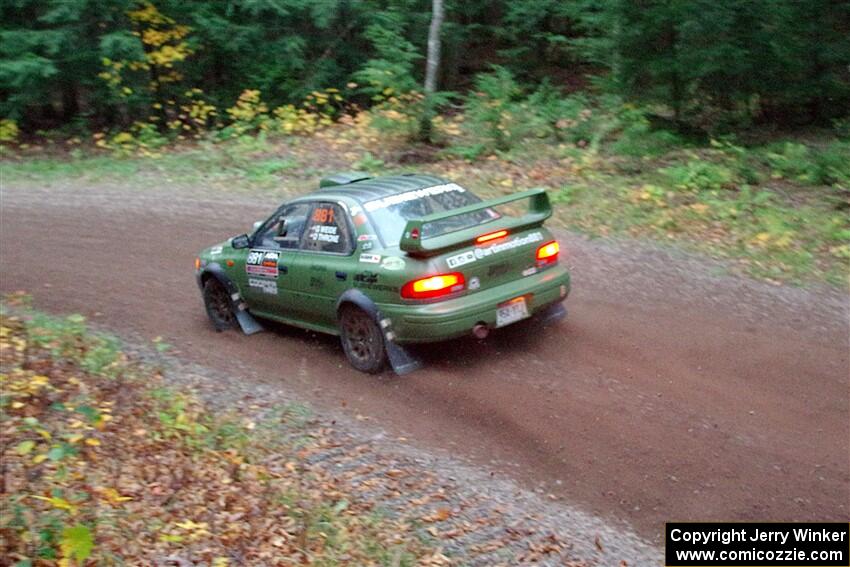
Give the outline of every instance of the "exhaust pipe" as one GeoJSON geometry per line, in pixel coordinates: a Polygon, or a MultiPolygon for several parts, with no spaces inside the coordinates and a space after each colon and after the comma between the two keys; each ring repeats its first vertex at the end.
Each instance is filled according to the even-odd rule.
{"type": "Polygon", "coordinates": [[[472,330],[472,334],[476,339],[483,340],[489,335],[490,329],[487,324],[479,322],[475,325],[472,330]]]}

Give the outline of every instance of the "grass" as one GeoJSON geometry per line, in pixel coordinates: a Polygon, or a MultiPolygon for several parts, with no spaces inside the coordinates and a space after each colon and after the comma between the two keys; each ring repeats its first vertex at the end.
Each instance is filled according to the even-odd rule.
{"type": "Polygon", "coordinates": [[[305,428],[303,407],[289,406],[259,418],[208,407],[188,390],[169,387],[155,370],[134,362],[123,351],[120,341],[88,330],[83,316],[51,317],[29,310],[25,295],[8,297],[0,321],[0,419],[4,482],[0,490],[0,527],[5,564],[26,567],[34,565],[154,564],[175,556],[218,567],[240,564],[267,564],[285,556],[292,564],[339,565],[411,565],[446,559],[432,546],[425,546],[404,521],[374,515],[374,503],[365,501],[342,482],[313,469],[300,459],[301,451],[324,446],[323,432],[314,430],[296,447],[285,440],[287,433],[305,428]],[[13,305],[16,315],[9,314],[6,305],[13,305]]]}
{"type": "Polygon", "coordinates": [[[846,287],[850,255],[850,217],[847,210],[850,191],[850,144],[823,137],[805,141],[781,140],[748,148],[725,141],[700,146],[657,133],[624,131],[619,137],[604,143],[610,124],[600,133],[587,133],[593,143],[552,141],[531,137],[513,144],[508,151],[492,151],[472,138],[459,137],[441,151],[420,152],[396,135],[378,131],[366,122],[336,125],[306,137],[271,138],[246,136],[225,143],[201,142],[174,148],[151,157],[119,157],[76,150],[72,152],[29,151],[2,162],[5,182],[120,181],[134,188],[167,184],[226,191],[270,191],[285,195],[309,191],[320,177],[333,171],[357,169],[376,174],[423,170],[453,178],[489,198],[536,185],[547,187],[556,206],[554,224],[593,236],[638,238],[659,241],[727,260],[731,270],[778,282],[801,284],[820,282],[846,287]]]}
{"type": "Polygon", "coordinates": [[[4,178],[8,181],[60,182],[66,179],[93,182],[139,179],[189,185],[206,184],[229,188],[266,189],[275,185],[282,174],[299,168],[299,162],[291,157],[281,157],[272,153],[268,145],[261,143],[234,143],[220,145],[204,144],[182,148],[150,157],[99,155],[92,155],[79,151],[47,157],[34,157],[3,163],[4,178]]]}

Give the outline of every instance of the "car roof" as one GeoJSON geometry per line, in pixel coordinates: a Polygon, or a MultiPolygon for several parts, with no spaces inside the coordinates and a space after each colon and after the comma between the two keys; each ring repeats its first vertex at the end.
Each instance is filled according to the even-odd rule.
{"type": "Polygon", "coordinates": [[[353,182],[321,188],[317,191],[300,199],[314,199],[318,198],[331,199],[350,199],[362,204],[366,202],[392,195],[442,184],[448,182],[444,179],[436,176],[415,174],[406,174],[402,175],[369,178],[353,182]]]}

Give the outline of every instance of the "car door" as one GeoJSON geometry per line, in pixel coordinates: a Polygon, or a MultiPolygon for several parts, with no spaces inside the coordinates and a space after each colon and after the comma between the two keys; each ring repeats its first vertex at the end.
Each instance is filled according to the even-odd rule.
{"type": "Polygon", "coordinates": [[[240,287],[249,306],[254,313],[288,317],[296,300],[292,295],[292,286],[286,284],[292,276],[290,271],[299,253],[299,247],[311,207],[311,203],[295,203],[282,207],[255,232],[252,238],[252,245],[245,256],[243,280],[244,284],[240,287]]]}
{"type": "Polygon", "coordinates": [[[355,246],[353,226],[347,208],[338,202],[315,201],[301,239],[300,252],[295,261],[285,285],[292,286],[291,293],[296,298],[299,317],[305,325],[326,329],[336,327],[336,300],[350,286],[356,264],[353,254],[355,246]]]}

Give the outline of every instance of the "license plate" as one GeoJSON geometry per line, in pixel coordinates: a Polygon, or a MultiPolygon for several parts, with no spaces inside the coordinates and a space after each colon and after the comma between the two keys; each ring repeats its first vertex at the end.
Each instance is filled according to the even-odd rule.
{"type": "Polygon", "coordinates": [[[529,317],[525,299],[524,297],[519,297],[497,307],[497,316],[496,327],[502,327],[529,317]]]}

